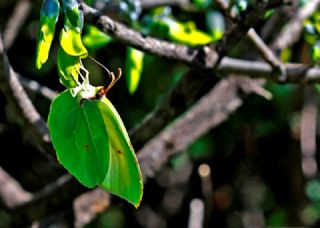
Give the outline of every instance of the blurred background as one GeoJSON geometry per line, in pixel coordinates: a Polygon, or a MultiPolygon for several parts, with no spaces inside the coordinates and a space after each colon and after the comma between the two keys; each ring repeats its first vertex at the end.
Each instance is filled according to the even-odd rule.
{"type": "MultiPolygon", "coordinates": [[[[185,150],[171,156],[167,163],[151,178],[145,183],[143,201],[137,210],[121,199],[114,197],[109,198],[101,208],[101,202],[91,209],[97,212],[95,216],[84,222],[86,214],[75,214],[74,205],[75,196],[88,190],[76,185],[75,195],[66,195],[63,203],[59,201],[53,208],[32,222],[26,214],[18,223],[14,214],[16,210],[8,210],[0,205],[0,227],[31,226],[50,227],[59,224],[68,228],[74,225],[92,227],[287,227],[291,226],[320,227],[320,185],[318,169],[319,154],[316,147],[319,137],[318,119],[319,95],[314,86],[294,84],[281,84],[267,81],[264,88],[272,94],[272,99],[268,100],[261,96],[254,94],[245,97],[242,105],[223,122],[197,139],[185,150]]],[[[140,123],[166,96],[188,70],[188,66],[174,61],[145,53],[136,88],[131,91],[127,76],[128,58],[127,46],[94,30],[96,29],[85,23],[83,38],[91,56],[115,73],[118,67],[123,69],[123,77],[107,95],[120,114],[128,130],[140,123]]],[[[189,34],[189,43],[181,37],[187,34],[173,35],[170,29],[176,22],[194,31],[201,31],[212,38],[212,42],[221,39],[231,23],[225,18],[213,1],[183,1],[170,3],[170,8],[143,6],[144,1],[86,1],[113,18],[135,29],[160,38],[189,45],[198,45],[202,38],[194,38],[189,34]],[[221,21],[219,25],[210,25],[208,18],[213,12],[219,15],[212,20],[221,21]]],[[[39,71],[35,67],[35,57],[41,1],[17,0],[0,0],[0,27],[3,38],[13,25],[9,24],[16,15],[25,16],[12,41],[5,49],[12,67],[27,83],[36,82],[54,91],[59,92],[65,90],[59,81],[56,64],[56,53],[58,48],[59,32],[56,33],[48,62],[39,71]]],[[[31,142],[28,130],[20,127],[13,120],[13,115],[8,109],[5,95],[0,92],[0,167],[17,180],[27,192],[37,192],[63,175],[65,171],[49,158],[43,155],[38,147],[31,142]]],[[[255,28],[267,44],[271,44],[286,24],[304,7],[313,1],[297,1],[293,5],[277,8],[258,22],[255,28]],[[268,33],[267,29],[271,20],[277,21],[268,33]]],[[[311,43],[307,41],[308,34],[303,30],[298,40],[288,47],[277,52],[283,62],[295,62],[313,66],[312,49],[315,42],[311,43]]],[[[107,75],[105,70],[90,59],[85,59],[84,64],[89,71],[92,84],[101,86],[107,82],[107,75]]],[[[249,60],[258,60],[259,56],[251,49],[248,39],[242,39],[229,55],[237,58],[249,60]]],[[[31,100],[43,118],[47,118],[51,101],[40,93],[26,89],[31,100]]],[[[239,15],[251,3],[247,1],[228,1],[238,7],[234,12],[239,15]]],[[[57,24],[57,32],[63,25],[63,17],[60,18],[57,24]]],[[[37,210],[42,211],[41,205],[37,210]]]]}

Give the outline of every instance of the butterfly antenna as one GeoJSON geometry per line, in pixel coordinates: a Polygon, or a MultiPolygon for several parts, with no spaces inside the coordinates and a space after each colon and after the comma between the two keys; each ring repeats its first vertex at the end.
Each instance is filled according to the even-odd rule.
{"type": "Polygon", "coordinates": [[[100,66],[107,72],[109,77],[108,80],[104,86],[104,90],[106,94],[114,85],[120,78],[122,74],[122,72],[121,68],[118,68],[118,71],[116,77],[113,72],[112,72],[106,67],[95,59],[90,56],[88,57],[100,66]]]}
{"type": "Polygon", "coordinates": [[[107,68],[102,64],[95,59],[93,58],[89,55],[88,57],[93,61],[103,68],[108,74],[110,76],[111,73],[108,68],[107,68]]]}
{"type": "Polygon", "coordinates": [[[121,68],[118,68],[118,71],[116,77],[113,72],[110,73],[111,81],[107,83],[106,84],[104,87],[105,91],[108,92],[120,78],[122,74],[122,72],[121,68]]]}

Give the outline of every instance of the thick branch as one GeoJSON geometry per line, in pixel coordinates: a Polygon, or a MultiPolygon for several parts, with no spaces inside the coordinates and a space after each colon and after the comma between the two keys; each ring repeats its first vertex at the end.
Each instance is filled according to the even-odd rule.
{"type": "MultiPolygon", "coordinates": [[[[87,20],[97,25],[101,29],[123,43],[129,45],[146,52],[178,61],[186,64],[190,66],[195,66],[198,68],[206,70],[213,70],[214,66],[218,59],[218,54],[207,46],[193,48],[168,42],[147,36],[142,35],[142,34],[114,21],[109,17],[101,15],[99,12],[88,6],[83,4],[84,11],[87,20]]],[[[232,73],[238,75],[246,75],[252,78],[265,78],[269,80],[279,80],[274,77],[274,70],[267,64],[259,62],[247,61],[224,57],[218,66],[217,73],[232,73]]],[[[312,68],[298,64],[288,64],[283,66],[283,70],[286,76],[286,79],[280,83],[316,83],[320,82],[320,70],[317,68],[312,68]]]]}
{"type": "Polygon", "coordinates": [[[51,145],[50,142],[49,132],[46,123],[42,118],[33,105],[23,88],[16,74],[12,68],[5,53],[2,39],[0,37],[0,88],[3,93],[6,97],[9,105],[13,108],[15,116],[16,121],[21,124],[24,129],[31,129],[31,131],[35,137],[39,144],[44,146],[48,149],[51,148],[50,152],[54,153],[53,152],[51,145]]]}
{"type": "Polygon", "coordinates": [[[152,177],[172,155],[185,150],[190,144],[210,130],[225,121],[231,113],[233,113],[243,102],[242,97],[239,96],[238,92],[240,88],[244,94],[248,94],[255,90],[256,86],[251,86],[258,83],[253,80],[245,78],[235,78],[231,77],[220,81],[208,94],[204,96],[180,118],[147,143],[138,153],[138,158],[145,182],[148,177],[152,177]]]}
{"type": "Polygon", "coordinates": [[[140,124],[130,131],[130,137],[135,148],[138,149],[145,143],[153,137],[162,129],[175,118],[181,114],[191,106],[199,97],[207,92],[214,84],[217,79],[212,72],[210,77],[200,72],[194,70],[190,70],[190,71],[186,73],[174,88],[169,92],[160,105],[155,108],[140,124]]]}

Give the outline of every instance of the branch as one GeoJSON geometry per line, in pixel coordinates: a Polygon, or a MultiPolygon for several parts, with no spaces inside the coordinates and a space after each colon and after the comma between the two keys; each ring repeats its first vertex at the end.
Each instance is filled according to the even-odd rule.
{"type": "MultiPolygon", "coordinates": [[[[145,52],[177,61],[182,62],[189,66],[204,70],[213,70],[219,56],[216,52],[207,46],[195,47],[190,47],[183,45],[176,44],[165,41],[147,36],[128,28],[121,24],[114,21],[107,16],[103,16],[96,10],[84,4],[82,4],[86,18],[90,22],[94,23],[96,25],[103,31],[111,35],[116,39],[123,43],[134,47],[145,52]]],[[[238,75],[246,75],[252,78],[264,78],[270,80],[279,80],[274,77],[274,71],[269,65],[261,62],[248,61],[224,57],[221,61],[217,68],[217,73],[223,73],[221,74],[232,73],[238,75]]],[[[287,78],[280,83],[294,83],[311,84],[320,82],[320,70],[317,68],[313,68],[299,64],[288,64],[283,66],[283,70],[287,78]]]]}
{"type": "Polygon", "coordinates": [[[47,99],[52,101],[58,94],[58,92],[50,89],[50,88],[47,87],[42,85],[36,81],[27,79],[16,73],[23,87],[27,90],[36,94],[39,94],[47,99]]]}
{"type": "Polygon", "coordinates": [[[16,118],[20,123],[24,129],[29,129],[33,132],[35,137],[40,144],[41,145],[46,144],[50,144],[50,140],[49,133],[46,123],[39,114],[34,107],[23,88],[16,74],[12,68],[5,53],[2,39],[0,37],[0,88],[3,93],[6,97],[8,102],[13,108],[15,112],[16,118]]]}
{"type": "Polygon", "coordinates": [[[315,88],[308,86],[304,88],[304,95],[303,106],[301,111],[300,128],[300,137],[302,164],[302,170],[306,178],[315,178],[318,171],[317,163],[315,158],[317,149],[316,143],[317,133],[317,119],[318,103],[315,88]]]}
{"type": "Polygon", "coordinates": [[[28,0],[20,0],[16,5],[11,17],[9,18],[8,22],[4,31],[4,41],[3,39],[4,45],[6,50],[10,49],[15,39],[18,34],[18,32],[25,21],[31,9],[31,2],[28,0]]]}
{"type": "Polygon", "coordinates": [[[157,7],[160,6],[179,6],[183,5],[190,4],[190,0],[140,0],[142,8],[146,9],[151,8],[157,7]]]}
{"type": "Polygon", "coordinates": [[[4,170],[0,167],[0,187],[1,185],[0,192],[0,198],[2,202],[3,202],[5,207],[9,208],[13,208],[21,203],[29,201],[32,197],[32,194],[24,190],[20,184],[4,170]]]}
{"type": "Polygon", "coordinates": [[[172,90],[167,94],[165,98],[160,105],[155,108],[140,124],[135,127],[129,132],[132,143],[136,149],[140,148],[148,141],[164,128],[168,123],[181,114],[197,100],[200,96],[205,94],[214,84],[218,79],[211,73],[212,78],[207,76],[207,75],[200,72],[194,70],[190,70],[190,71],[186,73],[172,90]]]}
{"type": "Polygon", "coordinates": [[[181,117],[171,125],[149,141],[138,153],[138,158],[145,183],[148,177],[153,177],[158,170],[166,163],[169,157],[185,150],[190,144],[213,128],[225,121],[237,108],[241,106],[243,102],[243,98],[238,95],[239,88],[246,95],[254,91],[256,82],[253,80],[245,78],[236,78],[232,77],[220,81],[208,94],[204,96],[181,117]]]}
{"type": "Polygon", "coordinates": [[[274,73],[279,75],[281,77],[277,77],[279,81],[285,81],[286,79],[286,72],[282,63],[275,55],[272,51],[265,43],[262,39],[256,32],[253,28],[252,28],[248,31],[247,36],[254,45],[256,49],[265,61],[267,61],[272,67],[274,71],[274,73]]]}
{"type": "Polygon", "coordinates": [[[312,15],[318,8],[320,4],[320,0],[314,0],[312,1],[308,1],[308,2],[302,9],[298,11],[297,15],[291,20],[290,21],[285,28],[280,34],[275,41],[271,44],[271,48],[274,50],[280,50],[290,46],[298,40],[300,36],[302,29],[303,25],[303,21],[312,15]]]}

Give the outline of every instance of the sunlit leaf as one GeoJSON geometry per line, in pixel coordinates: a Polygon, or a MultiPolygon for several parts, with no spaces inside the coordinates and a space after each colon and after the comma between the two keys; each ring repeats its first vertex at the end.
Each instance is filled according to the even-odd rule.
{"type": "Polygon", "coordinates": [[[235,3],[240,12],[241,12],[247,9],[249,2],[249,0],[235,0],[235,3]]]}
{"type": "Polygon", "coordinates": [[[211,1],[209,0],[194,0],[192,1],[195,6],[199,9],[203,9],[208,7],[209,6],[211,1]]]}
{"type": "Polygon", "coordinates": [[[80,104],[78,99],[72,96],[70,92],[67,90],[55,98],[51,106],[48,121],[52,142],[57,154],[58,160],[72,175],[76,177],[79,182],[86,186],[91,188],[101,183],[104,179],[109,167],[110,155],[108,131],[105,125],[104,119],[101,114],[101,108],[97,104],[103,102],[84,100],[80,104]]]}
{"type": "Polygon", "coordinates": [[[78,9],[78,7],[73,7],[75,8],[66,8],[65,11],[65,23],[64,25],[66,29],[67,29],[71,28],[76,30],[79,32],[81,32],[83,27],[83,20],[84,20],[83,16],[83,12],[78,9]]]}
{"type": "Polygon", "coordinates": [[[85,46],[87,48],[92,51],[95,51],[106,45],[112,41],[112,38],[99,30],[99,29],[94,26],[86,26],[85,29],[86,33],[82,38],[83,43],[85,46]]]}
{"type": "Polygon", "coordinates": [[[82,58],[86,58],[88,54],[88,53],[82,42],[81,37],[81,33],[73,29],[64,29],[66,28],[62,29],[60,36],[60,43],[62,47],[66,53],[72,56],[77,56],[82,58]]]}
{"type": "Polygon", "coordinates": [[[105,97],[102,101],[97,103],[97,105],[101,111],[109,135],[110,153],[110,163],[108,172],[101,186],[104,189],[120,197],[125,199],[136,207],[139,207],[143,192],[143,184],[139,166],[136,157],[126,130],[120,117],[116,110],[108,99],[105,97]]]}
{"type": "Polygon", "coordinates": [[[57,62],[58,72],[60,77],[60,81],[65,87],[69,88],[73,88],[77,86],[78,84],[78,75],[80,71],[81,64],[80,63],[80,57],[71,56],[69,55],[60,47],[58,50],[57,58],[57,62]]]}
{"type": "Polygon", "coordinates": [[[40,69],[45,62],[47,61],[52,41],[54,36],[55,30],[55,25],[57,21],[59,14],[59,4],[58,0],[44,0],[42,6],[40,16],[40,21],[38,38],[37,42],[36,59],[36,65],[37,69],[40,69]]]}
{"type": "Polygon", "coordinates": [[[167,24],[168,28],[168,38],[174,41],[192,46],[197,45],[204,45],[209,43],[213,41],[213,38],[209,35],[204,32],[197,30],[195,25],[190,27],[190,23],[186,23],[184,24],[174,20],[170,18],[166,18],[166,19],[162,21],[167,24]]]}
{"type": "Polygon", "coordinates": [[[312,49],[312,58],[314,62],[319,63],[320,61],[320,41],[317,41],[314,45],[312,49]]]}
{"type": "Polygon", "coordinates": [[[133,94],[136,90],[139,84],[143,67],[143,63],[144,53],[136,49],[132,48],[128,48],[127,52],[126,65],[126,74],[127,86],[130,93],[131,94],[133,94]]]}

